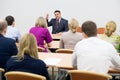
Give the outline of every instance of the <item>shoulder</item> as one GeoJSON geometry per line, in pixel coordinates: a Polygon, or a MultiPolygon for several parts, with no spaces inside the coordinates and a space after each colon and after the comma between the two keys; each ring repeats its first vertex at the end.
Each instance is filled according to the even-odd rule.
{"type": "Polygon", "coordinates": [[[41,27],[34,26],[30,28],[29,32],[36,32],[37,29],[37,31],[42,29],[41,28],[41,27]]]}
{"type": "Polygon", "coordinates": [[[4,39],[3,37],[4,41],[11,43],[15,43],[15,40],[14,40],[10,38],[4,37],[4,39]]]}
{"type": "Polygon", "coordinates": [[[31,30],[36,29],[36,27],[34,26],[29,29],[31,30]]]}
{"type": "Polygon", "coordinates": [[[35,59],[35,62],[40,65],[45,66],[46,66],[45,62],[43,60],[39,59],[35,59]]]}
{"type": "Polygon", "coordinates": [[[52,18],[51,21],[56,21],[56,19],[54,18],[52,18]]]}
{"type": "Polygon", "coordinates": [[[63,18],[60,19],[67,22],[68,22],[68,20],[63,18]]]}
{"type": "Polygon", "coordinates": [[[68,32],[63,32],[61,36],[61,38],[71,35],[70,34],[69,30],[68,32]]]}
{"type": "Polygon", "coordinates": [[[43,27],[39,28],[44,32],[47,33],[45,32],[49,32],[48,28],[41,28],[43,27]]]}
{"type": "Polygon", "coordinates": [[[16,31],[19,31],[18,28],[14,27],[15,32],[16,31]]]}
{"type": "Polygon", "coordinates": [[[83,33],[77,32],[74,34],[81,36],[83,35],[81,34],[83,33]]]}
{"type": "Polygon", "coordinates": [[[83,37],[82,33],[76,32],[75,35],[79,37],[77,38],[83,39],[83,37]]]}
{"type": "Polygon", "coordinates": [[[9,64],[11,64],[17,61],[18,59],[16,56],[12,56],[8,59],[7,64],[11,63],[9,64]]]}

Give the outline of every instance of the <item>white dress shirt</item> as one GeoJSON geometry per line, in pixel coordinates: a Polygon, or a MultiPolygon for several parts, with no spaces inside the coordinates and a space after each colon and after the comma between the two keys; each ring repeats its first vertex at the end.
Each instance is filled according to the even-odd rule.
{"type": "Polygon", "coordinates": [[[102,73],[106,73],[110,70],[109,69],[110,66],[120,70],[120,57],[117,52],[113,45],[103,40],[99,39],[96,37],[90,37],[85,39],[84,39],[78,42],[75,47],[74,50],[72,60],[72,64],[73,66],[77,66],[77,69],[80,70],[86,70],[98,72],[102,73]]]}
{"type": "Polygon", "coordinates": [[[8,26],[7,29],[6,36],[5,34],[6,37],[14,39],[14,40],[19,42],[21,37],[21,35],[19,31],[16,27],[8,26]]]}

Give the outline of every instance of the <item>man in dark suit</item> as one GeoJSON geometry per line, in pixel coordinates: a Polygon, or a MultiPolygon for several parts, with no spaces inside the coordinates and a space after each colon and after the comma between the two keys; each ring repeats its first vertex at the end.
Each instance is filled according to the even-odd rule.
{"type": "Polygon", "coordinates": [[[65,32],[69,30],[68,25],[68,20],[65,19],[61,17],[61,12],[59,10],[55,10],[57,11],[54,11],[55,18],[54,18],[49,21],[48,20],[49,15],[47,13],[46,17],[48,26],[52,26],[52,34],[55,34],[65,32]]]}
{"type": "Polygon", "coordinates": [[[9,38],[4,37],[5,33],[6,33],[7,27],[8,26],[6,21],[5,20],[1,20],[0,18],[0,66],[1,68],[5,68],[7,60],[13,55],[16,55],[18,53],[18,49],[17,48],[14,40],[9,38]]]}

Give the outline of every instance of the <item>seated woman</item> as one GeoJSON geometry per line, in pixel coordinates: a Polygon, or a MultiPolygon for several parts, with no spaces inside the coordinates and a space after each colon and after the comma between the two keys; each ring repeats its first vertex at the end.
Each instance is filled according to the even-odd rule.
{"type": "Polygon", "coordinates": [[[76,29],[79,25],[78,21],[77,20],[73,18],[73,20],[72,18],[69,24],[69,31],[68,32],[64,32],[61,37],[60,42],[60,48],[71,49],[73,50],[75,45],[77,45],[75,44],[83,38],[81,33],[77,32],[76,33],[76,29]]]}
{"type": "Polygon", "coordinates": [[[38,59],[37,49],[37,45],[36,40],[33,34],[27,34],[23,36],[20,42],[19,47],[19,51],[17,55],[16,56],[12,56],[8,61],[6,65],[6,72],[11,71],[21,71],[33,73],[41,75],[46,77],[47,80],[50,80],[49,75],[47,70],[46,65],[42,60],[38,59]]]}
{"type": "Polygon", "coordinates": [[[106,24],[105,33],[104,34],[100,36],[100,38],[113,44],[117,51],[120,52],[120,48],[119,50],[120,46],[119,48],[120,42],[120,36],[115,32],[116,30],[116,23],[114,21],[110,21],[106,24]]]}
{"type": "Polygon", "coordinates": [[[36,22],[34,27],[31,28],[29,32],[31,33],[36,37],[37,43],[38,46],[43,48],[44,50],[42,51],[47,52],[48,52],[47,48],[50,47],[51,47],[52,38],[50,33],[47,28],[47,23],[45,18],[41,17],[39,17],[36,22]]]}

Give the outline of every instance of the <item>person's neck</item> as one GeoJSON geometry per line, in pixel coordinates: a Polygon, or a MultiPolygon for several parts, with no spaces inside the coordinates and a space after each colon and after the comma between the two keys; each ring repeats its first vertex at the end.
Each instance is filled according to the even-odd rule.
{"type": "Polygon", "coordinates": [[[12,25],[10,25],[8,26],[14,27],[13,23],[12,25]]]}
{"type": "Polygon", "coordinates": [[[98,36],[96,35],[94,36],[89,36],[91,37],[85,36],[83,37],[85,38],[96,37],[98,36]]]}
{"type": "Polygon", "coordinates": [[[0,32],[1,35],[5,36],[5,33],[3,31],[1,34],[0,32]]]}

